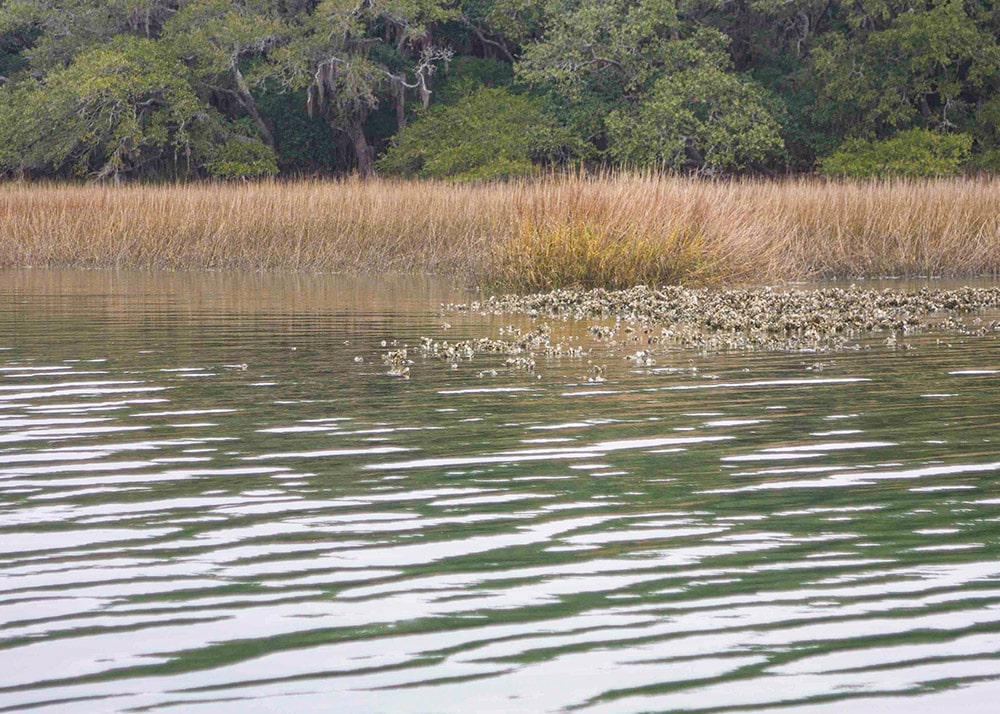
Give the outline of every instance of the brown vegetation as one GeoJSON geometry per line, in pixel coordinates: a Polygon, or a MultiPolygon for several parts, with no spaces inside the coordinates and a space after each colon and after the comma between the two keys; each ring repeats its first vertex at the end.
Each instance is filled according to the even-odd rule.
{"type": "Polygon", "coordinates": [[[0,266],[109,267],[332,272],[433,272],[516,288],[548,288],[568,285],[617,287],[640,283],[753,282],[822,277],[1000,274],[1000,180],[836,183],[815,180],[710,182],[658,176],[613,176],[603,178],[567,177],[531,182],[473,185],[428,182],[366,181],[128,186],[7,184],[0,187],[0,266]]]}

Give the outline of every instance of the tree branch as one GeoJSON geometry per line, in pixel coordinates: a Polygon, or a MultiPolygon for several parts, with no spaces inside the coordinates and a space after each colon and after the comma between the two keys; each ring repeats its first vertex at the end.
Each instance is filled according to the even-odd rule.
{"type": "Polygon", "coordinates": [[[257,127],[265,144],[270,148],[275,149],[275,140],[270,128],[259,113],[256,104],[243,75],[239,68],[238,55],[233,57],[231,64],[231,69],[237,88],[237,95],[241,103],[257,127]]]}
{"type": "Polygon", "coordinates": [[[463,14],[459,18],[461,22],[473,32],[482,44],[492,46],[498,48],[510,62],[514,63],[515,59],[504,43],[487,38],[481,29],[470,20],[467,16],[463,14]]]}

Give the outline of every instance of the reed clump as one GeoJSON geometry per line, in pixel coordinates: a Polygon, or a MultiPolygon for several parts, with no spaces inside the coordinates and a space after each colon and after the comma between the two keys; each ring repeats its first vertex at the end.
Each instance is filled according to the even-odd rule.
{"type": "Polygon", "coordinates": [[[603,225],[577,220],[548,220],[538,225],[527,218],[508,239],[496,245],[490,274],[496,283],[528,289],[560,288],[569,286],[617,288],[635,284],[667,284],[697,281],[703,272],[703,253],[699,236],[687,236],[676,233],[659,234],[637,228],[614,229],[603,225]]]}
{"type": "Polygon", "coordinates": [[[1000,181],[993,179],[920,181],[832,182],[810,179],[779,181],[702,181],[655,175],[611,175],[595,178],[580,175],[498,184],[354,180],[160,186],[121,186],[9,183],[0,185],[0,267],[89,267],[381,273],[425,272],[446,274],[514,289],[540,289],[570,286],[622,287],[634,284],[752,282],[831,277],[1000,274],[1000,181]]]}

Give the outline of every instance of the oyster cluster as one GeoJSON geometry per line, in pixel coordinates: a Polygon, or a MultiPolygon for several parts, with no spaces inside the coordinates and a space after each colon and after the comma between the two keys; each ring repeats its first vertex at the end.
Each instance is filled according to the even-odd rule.
{"type": "Polygon", "coordinates": [[[895,347],[904,336],[927,329],[973,334],[1000,330],[1000,321],[968,320],[970,314],[1000,308],[1000,288],[962,288],[951,290],[876,290],[859,288],[785,289],[770,288],[722,290],[638,286],[627,290],[558,290],[538,294],[493,296],[484,301],[443,306],[447,310],[501,315],[518,314],[556,320],[613,320],[613,324],[596,324],[587,329],[596,339],[626,347],[638,344],[648,347],[665,343],[707,351],[738,350],[765,350],[844,349],[856,340],[889,332],[888,343],[895,347]]]}
{"type": "Polygon", "coordinates": [[[407,358],[408,353],[406,348],[395,350],[391,350],[382,356],[383,363],[389,368],[387,373],[389,376],[398,377],[405,379],[409,379],[410,371],[410,365],[414,363],[407,358]]]}
{"type": "Polygon", "coordinates": [[[532,330],[524,332],[513,326],[501,328],[501,337],[496,339],[488,337],[458,341],[436,340],[429,337],[421,337],[419,351],[421,355],[440,358],[455,364],[463,360],[470,360],[479,354],[491,354],[504,355],[515,359],[507,359],[507,365],[527,371],[534,371],[534,356],[555,357],[583,357],[584,348],[553,340],[550,325],[541,322],[532,330]]]}
{"type": "MultiPolygon", "coordinates": [[[[481,378],[498,376],[499,372],[522,372],[541,378],[536,372],[536,360],[568,357],[580,359],[595,354],[618,354],[635,369],[656,367],[657,357],[674,348],[708,352],[761,350],[822,352],[858,348],[861,341],[895,350],[908,350],[907,336],[924,330],[963,335],[982,335],[1000,330],[1000,314],[1000,288],[923,289],[914,291],[858,288],[786,289],[767,288],[722,290],[639,286],[625,290],[563,290],[527,295],[502,295],[471,303],[442,305],[442,310],[483,315],[522,315],[533,319],[530,330],[509,324],[499,328],[499,337],[451,340],[422,337],[412,354],[449,363],[453,370],[483,354],[504,359],[477,373],[481,378]],[[553,337],[553,324],[572,321],[587,324],[584,347],[571,328],[561,340],[553,337]]],[[[390,350],[381,356],[390,376],[409,378],[411,361],[406,346],[390,350]]],[[[587,362],[588,371],[580,380],[592,383],[605,381],[605,366],[587,362]]],[[[821,371],[826,363],[817,362],[806,369],[821,371]]]]}

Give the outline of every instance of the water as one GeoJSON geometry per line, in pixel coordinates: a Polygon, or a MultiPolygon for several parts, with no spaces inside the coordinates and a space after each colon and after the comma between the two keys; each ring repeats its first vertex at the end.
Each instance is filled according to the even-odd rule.
{"type": "Polygon", "coordinates": [[[511,319],[436,314],[438,304],[464,295],[426,280],[375,282],[324,277],[152,276],[38,271],[0,274],[0,711],[365,712],[496,712],[809,711],[993,711],[1000,691],[1000,361],[997,337],[914,337],[909,350],[887,350],[877,338],[866,349],[828,354],[661,354],[655,367],[635,368],[614,354],[538,362],[538,375],[503,369],[500,356],[460,366],[415,357],[410,380],[388,377],[379,355],[422,336],[491,336],[511,319]],[[605,383],[590,383],[588,360],[608,364],[605,383]]]}

